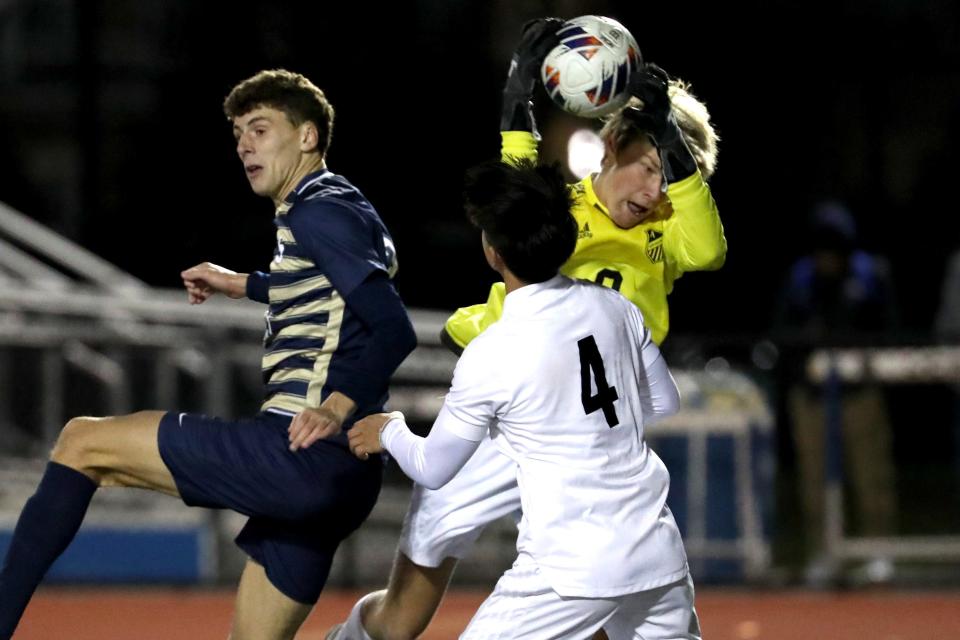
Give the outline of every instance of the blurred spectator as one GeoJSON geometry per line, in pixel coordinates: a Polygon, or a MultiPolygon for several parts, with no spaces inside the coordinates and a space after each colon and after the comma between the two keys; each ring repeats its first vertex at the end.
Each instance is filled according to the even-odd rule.
{"type": "MultiPolygon", "coordinates": [[[[794,356],[787,397],[798,469],[804,520],[804,535],[809,555],[805,575],[807,582],[814,586],[826,584],[835,577],[837,566],[823,553],[824,525],[826,417],[823,386],[807,379],[803,365],[812,349],[827,346],[865,346],[882,342],[897,325],[897,312],[887,260],[860,250],[853,216],[844,205],[830,201],[818,204],[812,212],[806,253],[792,264],[773,323],[777,338],[794,356]]],[[[867,379],[857,384],[843,384],[841,392],[841,424],[845,484],[852,492],[852,510],[862,535],[891,535],[897,511],[892,450],[892,430],[882,389],[867,379]]],[[[879,582],[891,579],[893,570],[890,560],[878,557],[857,570],[864,581],[879,582]]]]}

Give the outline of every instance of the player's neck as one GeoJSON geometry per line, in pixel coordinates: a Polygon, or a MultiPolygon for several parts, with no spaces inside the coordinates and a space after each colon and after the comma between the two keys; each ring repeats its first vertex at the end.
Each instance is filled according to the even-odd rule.
{"type": "Polygon", "coordinates": [[[501,274],[504,280],[506,294],[528,285],[532,283],[522,280],[514,275],[509,269],[504,268],[501,274]]]}
{"type": "Polygon", "coordinates": [[[277,196],[273,198],[275,207],[279,207],[306,176],[326,168],[325,163],[325,157],[321,154],[310,154],[303,158],[295,172],[282,188],[277,192],[277,196]]]}
{"type": "Polygon", "coordinates": [[[591,182],[594,194],[598,201],[606,208],[606,171],[601,171],[601,172],[593,174],[591,182]]]}

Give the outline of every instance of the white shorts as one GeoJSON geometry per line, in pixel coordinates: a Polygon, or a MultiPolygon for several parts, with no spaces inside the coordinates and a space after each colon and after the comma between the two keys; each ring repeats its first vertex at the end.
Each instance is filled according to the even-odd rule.
{"type": "Polygon", "coordinates": [[[695,608],[693,583],[689,575],[674,583],[646,591],[610,598],[592,598],[562,597],[549,587],[533,559],[522,553],[513,566],[499,580],[492,594],[486,599],[461,636],[461,640],[541,640],[545,638],[590,639],[597,630],[603,628],[610,640],[701,640],[701,633],[695,608]]]}
{"type": "Polygon", "coordinates": [[[415,564],[426,567],[438,567],[446,557],[462,558],[466,555],[487,524],[501,517],[513,514],[518,522],[521,506],[516,463],[501,452],[489,437],[485,437],[473,455],[451,481],[439,489],[431,490],[415,485],[399,541],[399,550],[415,564]]]}

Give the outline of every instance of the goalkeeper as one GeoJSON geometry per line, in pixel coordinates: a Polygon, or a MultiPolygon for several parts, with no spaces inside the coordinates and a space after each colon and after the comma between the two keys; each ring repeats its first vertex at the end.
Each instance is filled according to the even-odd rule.
{"type": "MultiPolygon", "coordinates": [[[[578,224],[578,239],[574,254],[560,269],[566,276],[594,281],[618,290],[640,309],[658,345],[669,331],[668,296],[676,279],[686,272],[721,268],[726,255],[726,242],[714,199],[706,182],[716,167],[717,141],[707,110],[682,81],[671,79],[655,65],[648,64],[630,80],[631,101],[607,120],[600,133],[605,149],[600,172],[570,186],[574,196],[573,214],[578,224]]],[[[487,438],[453,480],[437,491],[415,486],[387,590],[368,594],[355,605],[347,621],[331,630],[327,639],[345,640],[415,638],[425,629],[437,608],[459,558],[464,557],[489,522],[519,512],[520,497],[514,464],[487,438]]],[[[555,19],[540,19],[527,25],[513,58],[504,90],[501,126],[503,160],[537,157],[538,135],[532,113],[532,96],[544,55],[558,43],[555,34],[562,22],[555,19]]],[[[505,295],[503,282],[493,285],[486,303],[460,309],[448,319],[441,338],[457,352],[499,317],[505,295]]]]}

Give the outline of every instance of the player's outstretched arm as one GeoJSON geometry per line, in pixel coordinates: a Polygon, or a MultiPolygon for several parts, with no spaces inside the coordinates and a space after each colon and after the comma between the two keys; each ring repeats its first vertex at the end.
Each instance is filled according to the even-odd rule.
{"type": "MultiPolygon", "coordinates": [[[[643,104],[642,109],[626,108],[624,116],[632,119],[642,128],[652,133],[659,151],[664,178],[664,185],[673,208],[673,214],[664,224],[664,236],[663,247],[668,261],[678,272],[712,270],[720,268],[725,260],[727,245],[717,206],[705,178],[710,174],[715,157],[715,147],[712,152],[714,159],[704,167],[699,165],[678,122],[678,107],[671,95],[671,83],[683,85],[669,79],[668,73],[651,62],[631,77],[630,90],[643,104]]],[[[713,136],[709,123],[692,118],[694,128],[704,128],[703,135],[708,138],[713,136]]],[[[702,161],[706,162],[706,151],[701,150],[702,161]]],[[[696,102],[695,98],[687,96],[688,100],[696,102]]]]}
{"type": "Polygon", "coordinates": [[[442,410],[427,438],[418,436],[409,430],[402,413],[374,414],[355,423],[348,433],[351,451],[363,460],[371,454],[388,450],[407,476],[419,484],[429,489],[438,489],[451,480],[478,448],[481,435],[474,434],[472,428],[462,432],[457,428],[449,411],[442,410]],[[470,438],[460,434],[470,432],[470,438]]]}
{"type": "Polygon", "coordinates": [[[707,271],[719,269],[724,263],[727,251],[727,244],[717,205],[707,184],[698,173],[670,186],[667,193],[673,208],[673,215],[664,222],[664,233],[663,248],[668,261],[681,273],[689,271],[707,271]]]}
{"type": "Polygon", "coordinates": [[[562,20],[555,18],[542,18],[526,23],[520,40],[513,54],[503,92],[500,128],[502,141],[501,148],[501,161],[510,162],[522,158],[536,159],[539,136],[533,114],[533,94],[544,58],[559,42],[557,32],[563,24],[562,20]]]}
{"type": "Polygon", "coordinates": [[[559,43],[557,32],[564,22],[557,18],[542,18],[527,22],[524,26],[521,39],[513,54],[503,92],[503,96],[500,131],[525,131],[538,134],[532,112],[532,96],[545,55],[559,43]]]}
{"type": "Polygon", "coordinates": [[[204,262],[181,272],[181,276],[191,304],[198,304],[202,303],[218,292],[230,298],[237,299],[245,297],[247,293],[247,286],[248,274],[235,272],[209,262],[204,262]]]}

